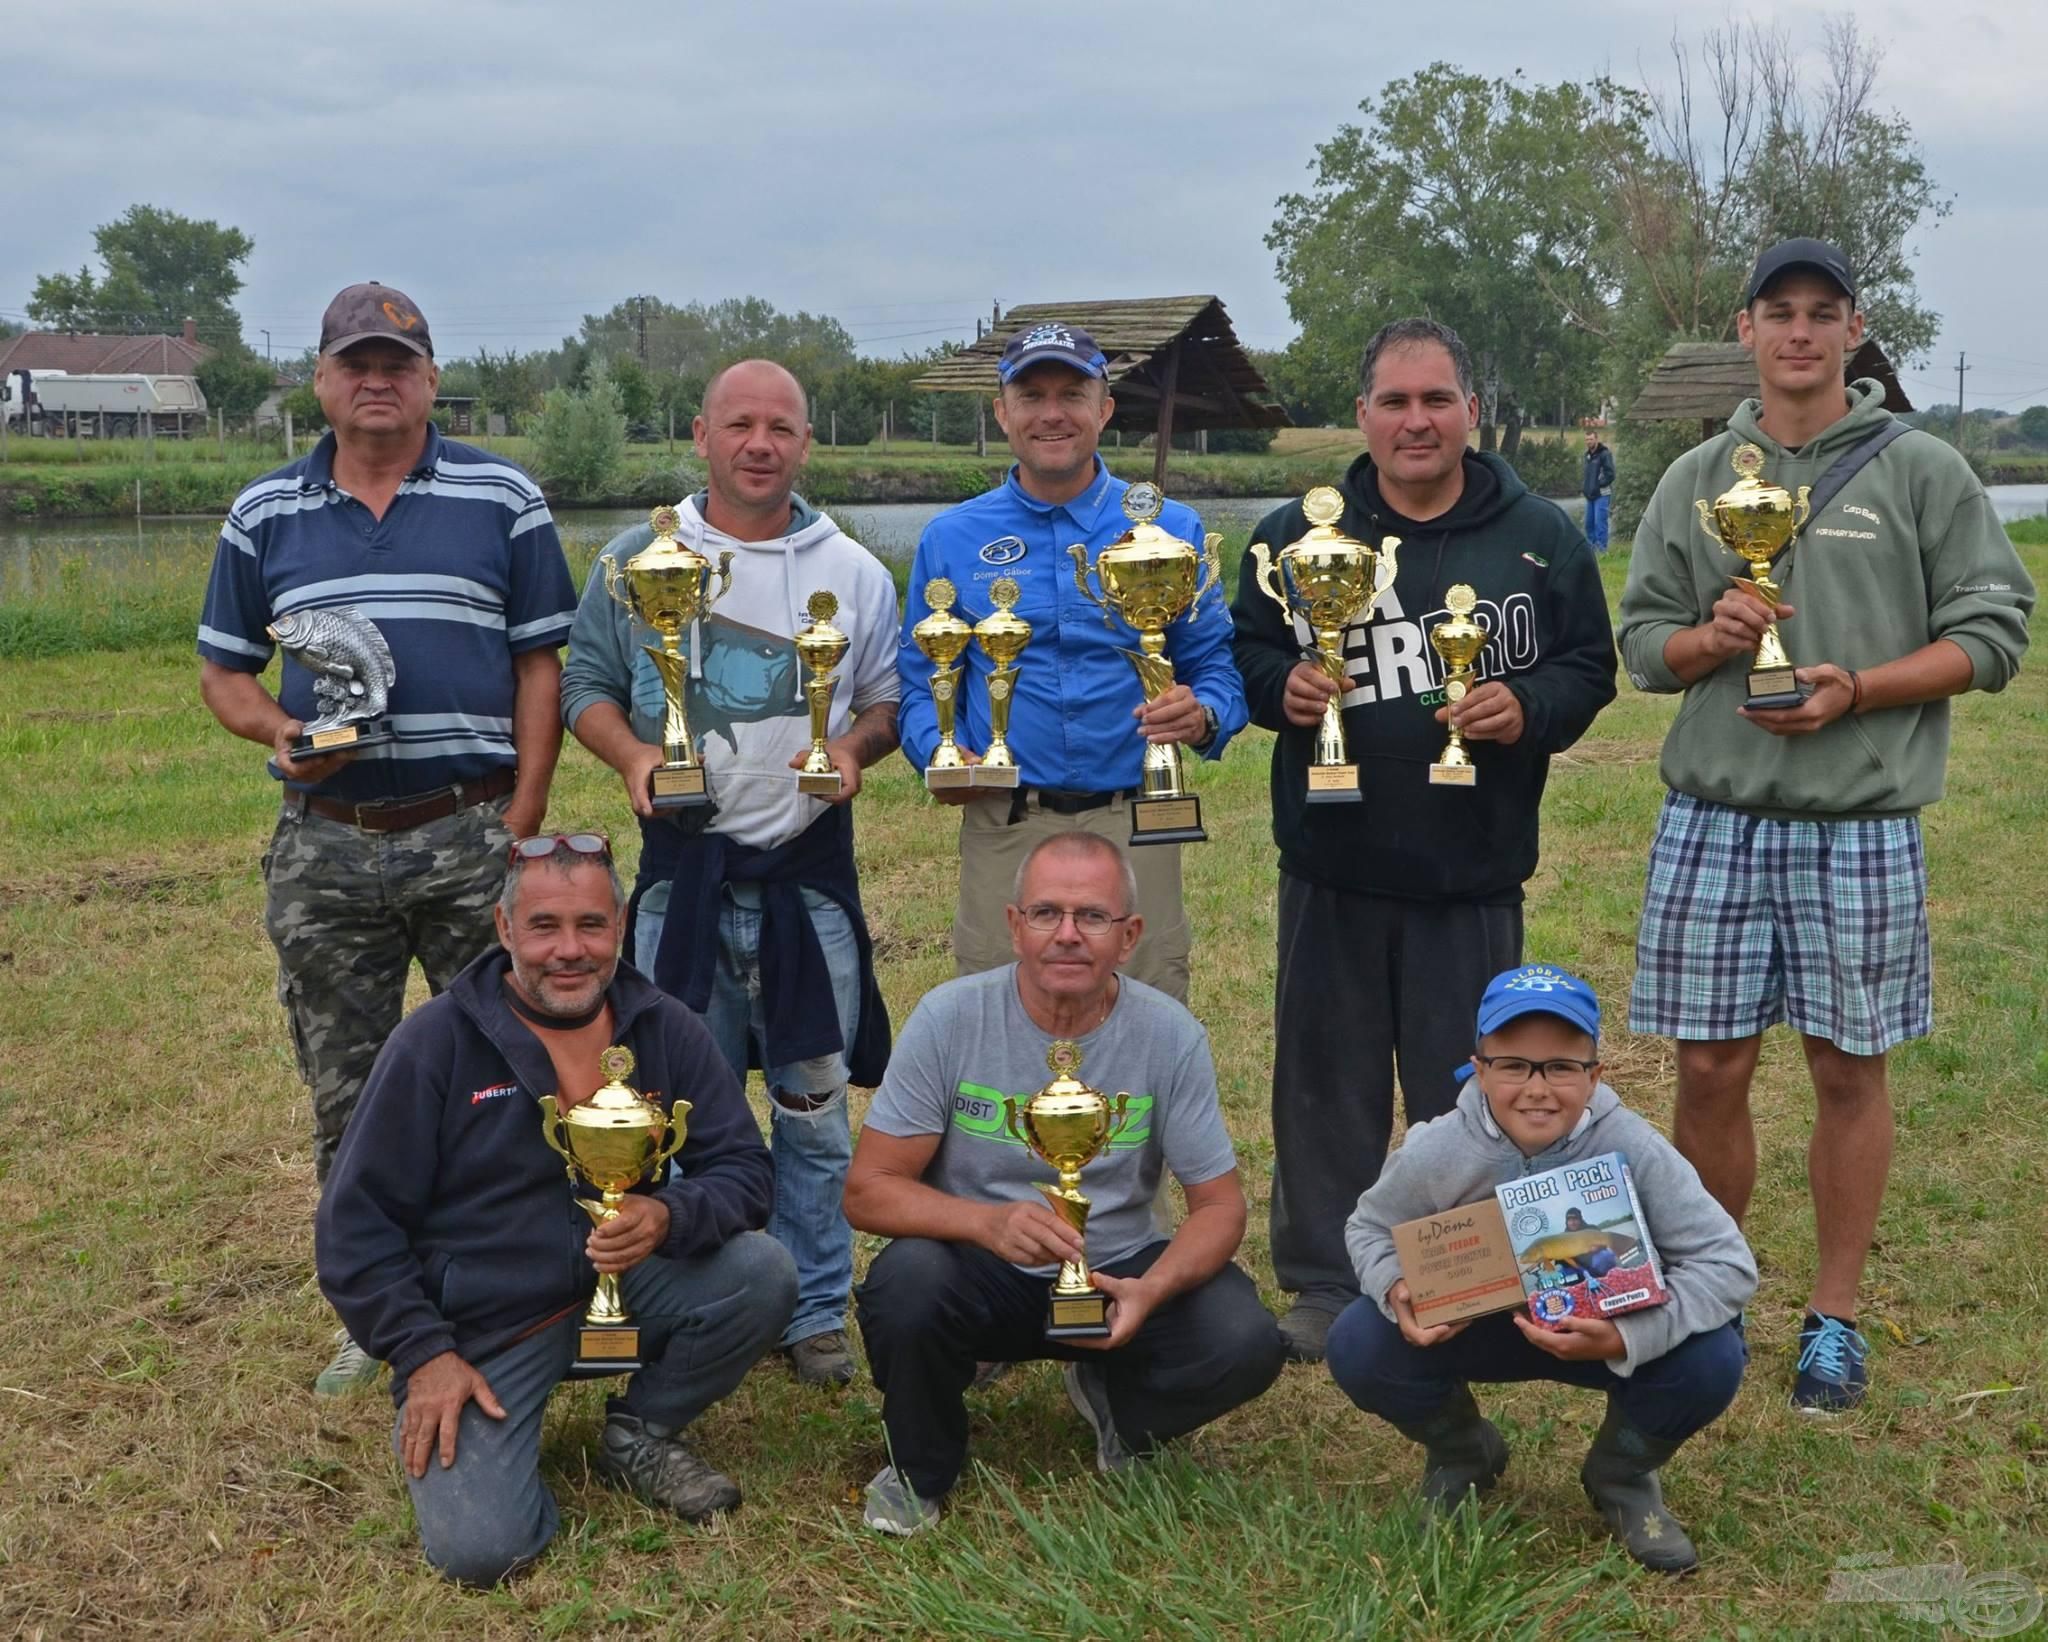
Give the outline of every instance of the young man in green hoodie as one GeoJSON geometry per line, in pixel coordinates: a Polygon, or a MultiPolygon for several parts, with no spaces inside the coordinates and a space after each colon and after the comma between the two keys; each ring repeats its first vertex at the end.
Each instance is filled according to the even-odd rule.
{"type": "Polygon", "coordinates": [[[1753,1192],[1758,1161],[1748,1099],[1763,1029],[1783,1020],[1801,1034],[1817,1104],[1808,1165],[1818,1244],[1817,1273],[1802,1331],[1793,1405],[1806,1413],[1853,1409],[1864,1397],[1866,1343],[1855,1327],[1856,1292],[1875,1229],[1893,1146],[1885,1054],[1931,1029],[1931,975],[1919,810],[1942,796],[1952,695],[2004,688],[2019,666],[2035,592],[1982,487],[1961,456],[1933,436],[1895,425],[1873,380],[1844,385],[1844,362],[1864,334],[1852,268],[1835,246],[1800,238],[1767,249],[1753,271],[1737,333],[1756,358],[1762,394],[1738,407],[1726,432],[1682,457],[1665,473],[1638,529],[1620,616],[1625,667],[1640,690],[1686,693],[1662,752],[1667,795],[1652,846],[1629,1027],[1678,1040],[1674,1141],[1738,1222],[1753,1192]],[[1703,531],[1696,508],[1730,487],[1741,447],[1761,452],[1764,480],[1798,494],[1840,464],[1854,472],[1823,502],[1772,570],[1785,601],[1772,610],[1728,579],[1744,566],[1703,531]],[[1774,614],[1806,697],[1796,707],[1746,707],[1754,651],[1774,614]]]}
{"type": "MultiPolygon", "coordinates": [[[[1505,460],[1466,448],[1478,415],[1469,353],[1452,329],[1413,317],[1385,325],[1364,350],[1357,418],[1369,446],[1342,479],[1342,531],[1371,545],[1398,536],[1397,575],[1370,615],[1345,631],[1342,718],[1360,784],[1353,802],[1308,803],[1307,771],[1324,705],[1340,688],[1305,656],[1310,634],[1244,574],[1233,607],[1235,656],[1253,721],[1277,732],[1272,765],[1273,833],[1279,852],[1271,1252],[1278,1283],[1296,1297],[1281,1326],[1295,1360],[1319,1360],[1330,1323],[1360,1292],[1342,1237],[1345,1218],[1378,1174],[1391,1136],[1396,1069],[1410,1126],[1450,1110],[1469,1049],[1472,1012],[1490,977],[1521,960],[1523,885],[1538,864],[1538,814],[1550,756],[1572,745],[1615,694],[1615,645],[1595,562],[1584,536],[1556,505],[1529,493],[1505,460]],[[1454,707],[1446,703],[1444,669],[1427,636],[1447,616],[1446,591],[1468,584],[1489,637],[1476,662],[1479,681],[1454,707]],[[1448,716],[1471,745],[1473,786],[1432,785],[1427,768],[1443,750],[1448,716]]],[[[1269,514],[1252,536],[1278,554],[1309,528],[1299,501],[1269,514]]]]}

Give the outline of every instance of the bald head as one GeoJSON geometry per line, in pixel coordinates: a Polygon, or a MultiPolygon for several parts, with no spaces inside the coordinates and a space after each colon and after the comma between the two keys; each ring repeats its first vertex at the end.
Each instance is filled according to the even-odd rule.
{"type": "Polygon", "coordinates": [[[809,453],[810,435],[805,394],[795,376],[770,360],[739,361],[719,372],[708,385],[702,410],[693,423],[694,448],[707,464],[707,523],[739,540],[762,541],[782,536],[790,526],[795,481],[809,453]]]}
{"type": "Polygon", "coordinates": [[[800,425],[807,422],[808,406],[806,394],[797,378],[781,364],[765,359],[751,359],[736,362],[719,370],[707,385],[702,404],[702,415],[708,420],[713,419],[719,398],[727,389],[745,393],[749,398],[770,397],[780,400],[786,408],[793,408],[795,419],[800,425]]]}

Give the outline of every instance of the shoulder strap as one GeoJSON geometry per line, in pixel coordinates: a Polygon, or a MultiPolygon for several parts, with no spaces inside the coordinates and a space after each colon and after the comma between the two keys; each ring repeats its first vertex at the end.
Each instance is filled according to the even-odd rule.
{"type": "Polygon", "coordinates": [[[1851,478],[1895,440],[1912,429],[1894,416],[1881,428],[1838,458],[1811,488],[1809,495],[1809,520],[1817,518],[1825,507],[1834,500],[1851,478]]]}

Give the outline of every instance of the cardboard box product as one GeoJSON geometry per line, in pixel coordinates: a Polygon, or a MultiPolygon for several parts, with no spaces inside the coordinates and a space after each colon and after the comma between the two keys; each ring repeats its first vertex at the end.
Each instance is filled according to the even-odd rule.
{"type": "Polygon", "coordinates": [[[1505,1219],[1510,1247],[1531,1314],[1538,1323],[1555,1327],[1567,1316],[1609,1317],[1667,1302],[1661,1269],[1624,1155],[1608,1153],[1502,1183],[1494,1191],[1505,1219]]]}
{"type": "Polygon", "coordinates": [[[1507,1226],[1496,1201],[1488,1198],[1396,1225],[1390,1229],[1418,1323],[1431,1326],[1519,1307],[1525,1298],[1520,1273],[1509,1245],[1507,1226]]]}

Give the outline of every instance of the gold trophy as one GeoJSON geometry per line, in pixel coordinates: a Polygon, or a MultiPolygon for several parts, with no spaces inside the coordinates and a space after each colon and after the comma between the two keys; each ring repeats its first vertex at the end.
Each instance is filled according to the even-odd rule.
{"type": "Polygon", "coordinates": [[[827,754],[827,730],[836,678],[832,671],[842,660],[850,644],[849,636],[832,624],[839,606],[835,594],[823,590],[812,593],[806,605],[811,623],[795,638],[795,646],[800,660],[812,675],[803,686],[808,702],[812,745],[796,779],[800,793],[835,801],[841,794],[844,781],[827,754]]]}
{"type": "Polygon", "coordinates": [[[928,580],[923,593],[931,612],[912,628],[912,638],[934,669],[930,684],[941,737],[925,773],[927,789],[933,791],[965,788],[971,784],[971,771],[955,739],[960,671],[955,664],[974,636],[974,629],[950,610],[958,594],[954,582],[944,577],[928,580]]]}
{"type": "Polygon", "coordinates": [[[1251,545],[1256,584],[1292,617],[1306,622],[1314,637],[1314,661],[1340,689],[1326,704],[1307,774],[1307,802],[1362,802],[1357,765],[1349,758],[1341,711],[1341,693],[1348,683],[1342,648],[1345,631],[1355,623],[1370,621],[1380,599],[1394,582],[1399,538],[1386,536],[1376,549],[1343,534],[1337,527],[1345,502],[1336,487],[1312,488],[1302,503],[1311,528],[1272,559],[1264,542],[1251,545]]]}
{"type": "MultiPolygon", "coordinates": [[[[618,1204],[632,1187],[655,1174],[683,1144],[690,1102],[677,1097],[667,1113],[625,1084],[635,1065],[631,1049],[619,1044],[604,1050],[598,1060],[607,1080],[587,1101],[562,1111],[555,1094],[540,1097],[544,1139],[565,1161],[575,1203],[598,1225],[618,1217],[618,1204]],[[575,1188],[588,1184],[601,1194],[597,1202],[583,1196],[575,1188]]],[[[620,1296],[618,1273],[601,1273],[580,1330],[577,1367],[601,1373],[633,1371],[641,1366],[638,1326],[630,1320],[620,1296]]]]}
{"type": "MultiPolygon", "coordinates": [[[[1174,537],[1155,523],[1165,501],[1157,486],[1138,482],[1127,487],[1122,506],[1133,527],[1099,554],[1092,569],[1101,593],[1091,588],[1086,546],[1076,543],[1069,548],[1080,593],[1105,610],[1105,624],[1112,612],[1139,633],[1140,650],[1123,652],[1135,669],[1146,701],[1156,700],[1175,684],[1174,666],[1165,653],[1165,629],[1185,612],[1197,609],[1204,594],[1219,583],[1221,536],[1211,532],[1200,555],[1192,544],[1174,537]]],[[[1146,744],[1140,792],[1131,805],[1132,845],[1205,841],[1198,798],[1188,792],[1185,751],[1180,744],[1146,744]]]]}
{"type": "MultiPolygon", "coordinates": [[[[1078,1189],[1080,1170],[1101,1153],[1123,1126],[1129,1094],[1119,1093],[1114,1100],[1077,1079],[1081,1056],[1074,1041],[1062,1039],[1051,1044],[1046,1060],[1054,1078],[1026,1102],[1005,1099],[1007,1131],[1058,1172],[1058,1184],[1035,1183],[1055,1214],[1083,1237],[1091,1203],[1078,1189]]],[[[1106,1318],[1108,1297],[1092,1285],[1085,1257],[1062,1263],[1050,1294],[1046,1338],[1103,1338],[1110,1332],[1106,1318]]]]}
{"type": "Polygon", "coordinates": [[[715,594],[708,589],[713,567],[705,556],[675,540],[681,514],[674,506],[662,506],[651,513],[655,539],[622,566],[614,558],[604,560],[607,593],[661,638],[661,644],[642,646],[660,673],[664,694],[663,763],[652,769],[648,786],[656,813],[711,803],[705,774],[687,724],[685,701],[688,659],[679,647],[680,635],[730,589],[733,551],[723,551],[716,570],[721,582],[715,594]]]}
{"type": "MultiPolygon", "coordinates": [[[[1465,699],[1474,681],[1472,664],[1489,638],[1487,630],[1472,618],[1478,601],[1474,588],[1464,583],[1450,586],[1444,598],[1450,617],[1429,630],[1429,640],[1446,667],[1445,700],[1450,707],[1465,699]]],[[[1474,787],[1477,774],[1458,727],[1447,718],[1449,737],[1439,760],[1430,766],[1429,784],[1474,787]]]]}
{"type": "MultiPolygon", "coordinates": [[[[1810,516],[1809,487],[1802,486],[1795,497],[1782,487],[1760,481],[1764,452],[1752,443],[1739,444],[1730,459],[1739,481],[1710,505],[1702,498],[1694,502],[1706,533],[1748,563],[1751,575],[1730,577],[1733,584],[1758,600],[1773,617],[1782,599],[1782,587],[1770,579],[1769,568],[1810,516]]],[[[1753,710],[1798,707],[1811,691],[1799,684],[1774,618],[1765,630],[1747,680],[1749,694],[1745,706],[1753,710]]]]}
{"type": "Polygon", "coordinates": [[[997,789],[1016,789],[1021,775],[1005,739],[1017,672],[1015,661],[1031,637],[1032,628],[1012,610],[1022,592],[1014,578],[1002,577],[991,586],[990,597],[995,609],[973,627],[973,635],[992,665],[986,684],[989,701],[990,743],[981,761],[970,769],[970,786],[997,789]]]}

